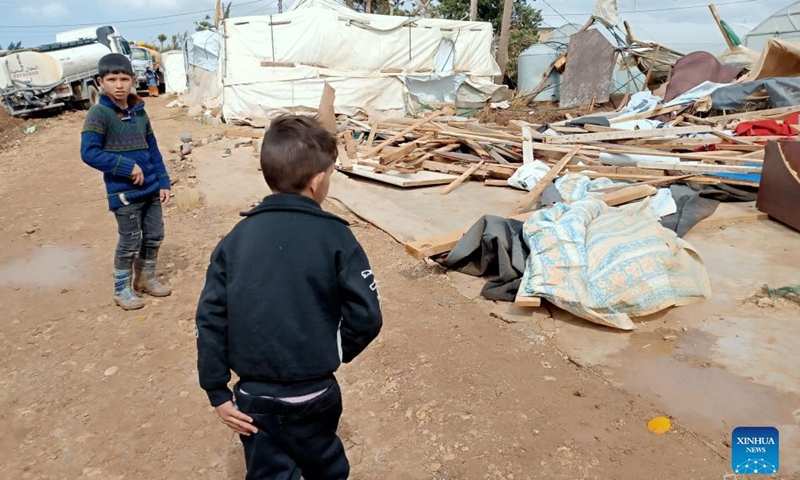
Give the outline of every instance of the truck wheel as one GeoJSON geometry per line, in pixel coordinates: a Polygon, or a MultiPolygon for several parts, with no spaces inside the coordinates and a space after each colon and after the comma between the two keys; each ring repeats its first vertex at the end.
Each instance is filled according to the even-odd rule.
{"type": "Polygon", "coordinates": [[[84,109],[89,109],[93,105],[97,103],[99,99],[99,92],[95,86],[91,85],[87,88],[87,93],[88,99],[84,100],[82,105],[84,109]]]}

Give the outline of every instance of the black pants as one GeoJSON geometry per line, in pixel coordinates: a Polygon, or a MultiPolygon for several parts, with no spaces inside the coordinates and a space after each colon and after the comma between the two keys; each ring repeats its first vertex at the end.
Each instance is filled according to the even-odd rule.
{"type": "Polygon", "coordinates": [[[118,226],[119,240],[115,255],[115,269],[122,270],[130,270],[136,256],[143,260],[156,260],[160,246],[164,238],[165,232],[161,205],[159,195],[155,194],[154,196],[139,200],[114,210],[118,226]]]}
{"type": "Polygon", "coordinates": [[[242,393],[238,385],[234,389],[237,406],[240,410],[253,418],[259,433],[249,436],[240,436],[244,447],[247,470],[246,480],[299,480],[301,476],[306,480],[345,480],[349,474],[349,463],[346,457],[343,444],[336,434],[342,410],[341,392],[338,383],[334,383],[321,395],[306,402],[295,404],[242,393]]]}

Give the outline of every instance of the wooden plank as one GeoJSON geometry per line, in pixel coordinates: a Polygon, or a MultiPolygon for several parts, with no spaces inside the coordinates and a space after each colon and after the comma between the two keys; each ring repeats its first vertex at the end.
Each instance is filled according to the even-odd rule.
{"type": "Polygon", "coordinates": [[[378,122],[371,122],[370,125],[369,135],[366,142],[366,146],[370,148],[372,147],[377,133],[378,127],[378,122]]]}
{"type": "Polygon", "coordinates": [[[357,159],[357,152],[352,130],[348,130],[344,132],[344,137],[345,145],[347,156],[351,159],[357,159]]]}
{"type": "Polygon", "coordinates": [[[265,132],[264,130],[257,131],[251,130],[224,129],[223,134],[228,137],[243,137],[257,139],[263,139],[265,132]]]}
{"type": "Polygon", "coordinates": [[[516,295],[514,302],[514,305],[518,307],[529,308],[535,308],[541,306],[541,297],[532,297],[516,295]]]}
{"type": "Polygon", "coordinates": [[[514,151],[499,145],[493,145],[493,148],[503,155],[509,158],[516,160],[517,162],[521,162],[523,159],[522,155],[514,151]]]}
{"type": "MultiPolygon", "coordinates": [[[[658,175],[657,171],[653,170],[654,175],[622,174],[584,172],[581,174],[591,179],[603,178],[607,178],[611,180],[642,181],[650,180],[659,181],[670,177],[663,175],[658,175]]],[[[704,176],[699,175],[680,180],[681,183],[689,183],[705,185],[718,185],[722,183],[733,185],[759,187],[759,182],[746,181],[704,176]]]]}
{"type": "Polygon", "coordinates": [[[469,162],[476,163],[484,160],[475,155],[462,153],[458,152],[446,152],[438,154],[439,156],[461,162],[469,162]]]}
{"type": "Polygon", "coordinates": [[[788,115],[792,113],[800,112],[800,105],[794,106],[762,110],[747,112],[725,115],[710,117],[706,117],[706,121],[718,123],[733,120],[765,118],[774,118],[788,115]]]}
{"type": "Polygon", "coordinates": [[[590,192],[599,193],[608,193],[620,190],[621,189],[641,185],[650,185],[654,186],[677,182],[700,174],[687,174],[687,175],[663,177],[658,179],[650,180],[629,184],[620,184],[594,190],[590,190],[590,192]]]}
{"type": "MultiPolygon", "coordinates": [[[[412,242],[406,243],[405,250],[411,256],[418,259],[422,259],[441,254],[450,251],[463,236],[468,231],[466,229],[448,232],[428,238],[412,242]]],[[[610,206],[618,205],[615,201],[622,200],[630,201],[630,195],[626,192],[613,192],[614,195],[607,194],[595,196],[595,198],[603,201],[610,206]]],[[[530,213],[515,214],[509,217],[511,219],[522,221],[529,219],[530,213]]],[[[649,195],[650,190],[640,189],[637,187],[630,188],[636,188],[640,195],[643,193],[649,195]]]]}
{"type": "Polygon", "coordinates": [[[633,115],[626,116],[619,118],[617,117],[608,119],[611,124],[625,122],[635,120],[639,120],[646,119],[665,114],[674,112],[686,107],[686,105],[676,105],[674,106],[658,108],[654,110],[633,115]]]}
{"type": "Polygon", "coordinates": [[[446,195],[457,187],[475,173],[478,169],[484,165],[485,161],[480,161],[480,162],[472,166],[468,169],[460,176],[454,180],[441,191],[441,195],[446,195]]]}
{"type": "Polygon", "coordinates": [[[484,180],[484,185],[488,186],[501,187],[511,187],[511,185],[509,185],[507,180],[495,179],[488,179],[484,180]]]}
{"type": "Polygon", "coordinates": [[[723,140],[740,145],[747,145],[752,146],[754,143],[743,138],[739,137],[734,137],[723,133],[718,131],[712,131],[711,134],[714,135],[723,140]]]}
{"type": "Polygon", "coordinates": [[[761,167],[720,165],[712,164],[692,164],[684,162],[672,162],[668,163],[656,162],[638,162],[637,167],[642,169],[665,170],[672,170],[703,173],[761,173],[761,167]]]}
{"type": "Polygon", "coordinates": [[[714,4],[710,4],[709,8],[714,19],[719,29],[729,48],[732,49],[736,46],[734,42],[730,39],[723,25],[722,24],[722,20],[714,4]]]}
{"type": "Polygon", "coordinates": [[[260,64],[263,67],[276,67],[289,68],[293,68],[296,66],[295,63],[291,62],[279,62],[265,61],[261,61],[260,64]]]}
{"type": "Polygon", "coordinates": [[[490,145],[488,149],[489,154],[494,160],[500,164],[505,165],[509,165],[510,163],[494,148],[490,145]]]}
{"type": "Polygon", "coordinates": [[[647,184],[640,184],[642,185],[632,186],[604,194],[604,200],[607,204],[620,205],[646,197],[654,195],[657,193],[657,189],[651,185],[647,184]]]}
{"type": "Polygon", "coordinates": [[[352,162],[350,161],[348,152],[346,151],[346,147],[340,144],[337,144],[338,154],[338,159],[340,163],[344,169],[349,170],[352,168],[352,162]]]}
{"type": "Polygon", "coordinates": [[[480,157],[486,159],[492,158],[488,151],[481,146],[477,141],[470,139],[463,139],[464,143],[471,149],[480,157]]]}
{"type": "Polygon", "coordinates": [[[422,171],[410,174],[396,172],[376,173],[372,167],[363,165],[353,165],[351,170],[344,173],[355,175],[377,181],[404,188],[441,185],[451,183],[455,177],[451,175],[422,171]]]}
{"type": "Polygon", "coordinates": [[[547,187],[566,166],[573,157],[577,154],[581,146],[574,147],[558,161],[537,184],[519,203],[514,211],[516,213],[522,213],[528,211],[539,198],[547,187]]]}
{"type": "Polygon", "coordinates": [[[522,146],[523,152],[523,164],[528,164],[534,161],[533,147],[532,138],[532,132],[531,128],[527,125],[523,125],[521,129],[522,129],[523,142],[522,146]]]}
{"type": "Polygon", "coordinates": [[[330,133],[336,135],[338,130],[336,123],[336,119],[334,106],[335,98],[335,89],[327,83],[325,83],[319,105],[317,119],[330,133]]]}
{"type": "Polygon", "coordinates": [[[377,155],[384,148],[402,138],[407,134],[412,132],[417,128],[447,113],[443,110],[439,110],[414,123],[414,124],[395,134],[389,138],[383,141],[377,146],[372,148],[363,154],[367,158],[377,155]]]}
{"type": "Polygon", "coordinates": [[[556,136],[547,137],[544,143],[581,143],[599,141],[663,137],[670,135],[692,134],[699,133],[708,133],[713,131],[715,127],[707,126],[694,126],[690,127],[680,127],[646,130],[639,130],[596,133],[556,136]]]}
{"type": "Polygon", "coordinates": [[[408,142],[395,149],[390,152],[386,152],[380,156],[380,163],[385,165],[391,163],[399,161],[405,157],[413,151],[418,145],[418,143],[411,141],[413,142],[408,142]]]}

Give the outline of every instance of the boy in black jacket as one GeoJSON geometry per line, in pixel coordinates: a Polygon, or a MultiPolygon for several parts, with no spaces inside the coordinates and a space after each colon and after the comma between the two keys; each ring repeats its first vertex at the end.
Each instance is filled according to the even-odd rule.
{"type": "Polygon", "coordinates": [[[244,446],[248,480],[273,479],[339,480],[348,478],[349,466],[342,443],[336,434],[342,409],[341,392],[333,374],[342,362],[351,362],[378,334],[383,322],[375,279],[365,253],[344,221],[319,207],[327,195],[337,151],[336,138],[311,117],[285,116],[274,119],[262,142],[261,161],[263,176],[274,194],[267,197],[221,240],[212,255],[196,316],[199,378],[222,422],[239,434],[244,446]],[[235,405],[228,386],[232,369],[240,379],[234,387],[235,405]]]}

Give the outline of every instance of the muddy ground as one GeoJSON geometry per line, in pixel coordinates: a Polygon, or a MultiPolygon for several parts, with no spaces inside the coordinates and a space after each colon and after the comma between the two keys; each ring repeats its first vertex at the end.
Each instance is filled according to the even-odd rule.
{"type": "MultiPolygon", "coordinates": [[[[168,153],[183,132],[212,141],[221,129],[191,121],[181,110],[164,108],[170,98],[148,99],[148,108],[174,180],[177,199],[165,212],[167,234],[159,269],[175,291],[169,299],[149,299],[146,309],[128,314],[113,306],[111,264],[116,238],[115,220],[107,210],[101,175],[80,162],[78,137],[84,113],[75,111],[42,123],[37,131],[0,150],[0,307],[4,313],[0,326],[0,463],[5,479],[231,479],[244,477],[243,457],[238,438],[218,422],[197,382],[193,316],[211,249],[256,198],[242,198],[234,181],[168,153]],[[212,205],[191,195],[200,181],[229,192],[226,203],[212,205]]],[[[348,218],[372,261],[384,302],[385,328],[377,341],[359,358],[339,371],[345,403],[341,427],[355,479],[721,479],[731,466],[705,439],[677,423],[669,433],[657,437],[646,430],[646,420],[661,413],[644,397],[629,394],[610,384],[592,369],[573,364],[552,345],[550,337],[536,325],[512,327],[459,294],[447,275],[407,257],[397,242],[333,204],[324,206],[348,218]]],[[[214,141],[200,148],[217,149],[214,141]]]]}

